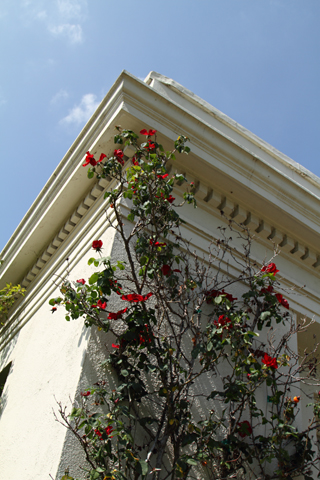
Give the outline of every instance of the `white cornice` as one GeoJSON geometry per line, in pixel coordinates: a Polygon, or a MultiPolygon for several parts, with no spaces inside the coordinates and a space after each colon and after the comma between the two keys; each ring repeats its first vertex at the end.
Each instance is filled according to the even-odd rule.
{"type": "Polygon", "coordinates": [[[117,80],[58,166],[19,226],[3,251],[2,282],[18,283],[25,279],[25,284],[32,282],[45,264],[58,249],[83,216],[90,215],[90,209],[108,183],[103,181],[98,185],[86,178],[86,170],[81,166],[87,149],[98,155],[103,151],[106,155],[113,151],[114,126],[118,124],[137,131],[146,126],[158,129],[159,141],[169,148],[172,139],[181,133],[190,136],[192,155],[177,159],[175,168],[186,172],[197,184],[197,193],[201,208],[218,212],[222,210],[236,220],[244,223],[262,239],[268,238],[279,244],[285,253],[316,274],[320,265],[318,241],[320,228],[318,213],[320,208],[320,196],[319,179],[239,125],[175,82],[152,72],[148,78],[150,86],[124,71],[117,80]]]}
{"type": "MultiPolygon", "coordinates": [[[[249,145],[258,147],[259,151],[263,151],[272,156],[282,163],[286,169],[288,168],[296,173],[300,178],[298,184],[305,179],[309,185],[306,189],[310,189],[310,184],[315,185],[316,191],[320,188],[320,178],[298,163],[278,150],[238,123],[179,83],[169,78],[154,71],[151,71],[146,78],[145,82],[169,98],[174,101],[170,94],[170,90],[174,92],[204,112],[208,112],[209,116],[217,119],[220,125],[221,132],[225,131],[232,130],[243,139],[247,140],[249,145]],[[166,88],[159,88],[160,84],[166,88]],[[223,129],[222,125],[228,128],[223,129]]],[[[243,141],[240,140],[240,145],[243,145],[243,141]]],[[[234,137],[231,133],[230,138],[234,137]]]]}

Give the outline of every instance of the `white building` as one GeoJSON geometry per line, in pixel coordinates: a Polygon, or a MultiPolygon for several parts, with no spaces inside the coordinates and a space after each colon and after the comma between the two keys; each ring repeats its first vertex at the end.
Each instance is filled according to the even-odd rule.
{"type": "MultiPolygon", "coordinates": [[[[0,478],[4,480],[33,480],[60,479],[66,466],[70,466],[70,473],[76,477],[77,471],[71,469],[77,462],[79,453],[65,429],[55,422],[52,410],[56,408],[56,399],[66,403],[76,398],[80,390],[96,378],[93,359],[101,357],[101,338],[84,328],[81,322],[66,322],[62,309],[51,315],[48,300],[57,295],[57,285],[68,267],[74,278],[88,277],[92,269],[87,265],[92,241],[100,237],[106,247],[104,253],[115,255],[122,247],[114,243],[114,232],[106,225],[103,193],[108,187],[107,180],[88,180],[82,165],[86,151],[96,154],[113,152],[113,137],[116,125],[138,132],[143,128],[156,128],[160,141],[166,148],[180,133],[190,138],[191,154],[173,167],[185,173],[188,179],[195,182],[198,209],[189,211],[185,228],[195,247],[203,251],[223,220],[220,211],[248,227],[256,236],[253,255],[260,262],[272,256],[274,245],[279,245],[281,252],[277,260],[283,287],[297,290],[288,295],[292,311],[319,320],[320,254],[319,235],[320,179],[173,80],[152,71],[144,82],[123,71],[57,167],[1,254],[2,259],[0,289],[8,282],[20,283],[27,289],[25,297],[16,302],[0,336],[0,370],[7,374],[6,366],[11,365],[1,398],[0,427],[0,478]]],[[[298,346],[302,349],[314,340],[301,334],[298,346]]],[[[319,323],[312,325],[312,333],[319,334],[319,323]]]]}

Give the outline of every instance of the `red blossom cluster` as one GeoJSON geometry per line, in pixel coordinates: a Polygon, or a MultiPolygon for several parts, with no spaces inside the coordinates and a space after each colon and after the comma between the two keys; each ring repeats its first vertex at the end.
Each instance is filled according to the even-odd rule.
{"type": "Polygon", "coordinates": [[[146,150],[154,150],[156,147],[155,143],[153,143],[153,142],[149,140],[147,145],[145,147],[146,150]]]}
{"type": "Polygon", "coordinates": [[[111,312],[110,313],[109,312],[108,319],[113,320],[117,320],[121,318],[122,318],[122,316],[128,309],[128,307],[126,307],[126,308],[115,313],[111,312]]]}
{"type": "MultiPolygon", "coordinates": [[[[261,272],[266,273],[270,273],[274,275],[279,271],[276,267],[275,263],[269,263],[269,264],[261,268],[261,272]]],[[[275,296],[280,304],[284,307],[284,308],[289,309],[289,305],[288,301],[284,298],[282,294],[276,292],[275,296]]],[[[260,292],[261,296],[263,294],[272,294],[274,291],[272,284],[267,287],[263,287],[260,292]]]]}
{"type": "Polygon", "coordinates": [[[210,291],[206,292],[206,301],[208,304],[213,302],[213,299],[220,296],[225,296],[228,301],[232,302],[237,300],[237,298],[233,297],[232,294],[227,293],[223,288],[221,291],[213,289],[210,291]]]}
{"type": "Polygon", "coordinates": [[[139,345],[141,345],[145,343],[151,343],[152,340],[149,334],[149,332],[148,325],[146,324],[144,325],[146,332],[146,334],[144,331],[142,335],[140,332],[139,337],[139,345]]]}
{"type": "Polygon", "coordinates": [[[263,287],[260,292],[262,294],[269,294],[273,293],[274,290],[272,285],[267,286],[269,287],[263,287]]]}
{"type": "Polygon", "coordinates": [[[262,363],[266,365],[267,367],[271,367],[275,369],[277,369],[278,368],[277,359],[270,356],[266,353],[265,352],[263,359],[262,358],[262,363]]]}
{"type": "Polygon", "coordinates": [[[275,296],[279,302],[284,308],[289,309],[289,305],[288,301],[284,298],[283,299],[283,295],[279,293],[275,294],[275,296]]]}
{"type": "Polygon", "coordinates": [[[86,154],[85,163],[81,166],[85,166],[84,167],[90,164],[90,165],[94,167],[95,166],[103,160],[106,156],[106,155],[102,153],[98,161],[96,161],[93,154],[90,154],[89,150],[86,154]]]}
{"type": "Polygon", "coordinates": [[[80,395],[83,397],[87,397],[92,393],[89,391],[85,392],[81,392],[80,395]]]}
{"type": "Polygon", "coordinates": [[[163,247],[167,245],[165,242],[156,242],[152,239],[150,239],[149,244],[153,246],[159,247],[163,247]]]}
{"type": "Polygon", "coordinates": [[[174,198],[171,194],[167,197],[165,197],[164,193],[161,192],[161,193],[160,197],[157,195],[155,195],[156,198],[160,198],[166,200],[170,203],[174,203],[172,202],[175,200],[175,196],[174,198]]]}
{"type": "Polygon", "coordinates": [[[78,279],[80,280],[76,280],[76,282],[82,284],[83,285],[87,282],[83,279],[78,279]]]}
{"type": "Polygon", "coordinates": [[[120,149],[115,149],[114,152],[114,156],[118,162],[122,165],[124,165],[123,155],[124,157],[124,155],[122,150],[120,149]]]}
{"type": "Polygon", "coordinates": [[[250,424],[246,419],[245,421],[239,422],[238,425],[239,429],[238,432],[239,436],[243,438],[251,434],[252,432],[252,428],[250,424]]]}
{"type": "Polygon", "coordinates": [[[168,265],[163,265],[161,268],[162,273],[164,276],[168,276],[171,272],[171,267],[168,265]]]}
{"type": "Polygon", "coordinates": [[[149,299],[153,294],[154,293],[150,292],[149,293],[145,295],[135,294],[122,295],[121,299],[124,300],[135,303],[145,301],[149,299]]]}
{"type": "Polygon", "coordinates": [[[271,274],[276,275],[277,271],[278,273],[279,271],[276,267],[275,263],[269,263],[268,265],[264,266],[261,268],[261,272],[266,273],[273,273],[271,274]]]}
{"type": "Polygon", "coordinates": [[[221,328],[221,327],[225,328],[225,326],[228,330],[232,329],[233,326],[230,318],[224,315],[220,315],[217,320],[214,321],[214,326],[215,324],[216,328],[221,328]]]}
{"type": "Polygon", "coordinates": [[[157,131],[152,129],[149,129],[149,131],[146,129],[142,129],[140,132],[141,135],[149,136],[153,136],[157,131]]]}
{"type": "Polygon", "coordinates": [[[97,303],[98,304],[91,305],[92,308],[99,308],[103,310],[106,308],[107,304],[107,302],[103,302],[99,299],[97,303]]]}
{"type": "MultiPolygon", "coordinates": [[[[109,435],[111,439],[112,438],[114,437],[110,436],[111,432],[112,434],[113,428],[112,426],[111,426],[109,426],[105,428],[105,431],[108,437],[109,435]]],[[[99,436],[100,440],[102,437],[102,433],[97,429],[94,430],[94,431],[97,436],[99,436]]]]}
{"type": "Polygon", "coordinates": [[[54,313],[57,309],[57,307],[52,307],[51,309],[51,313],[54,313]]]}
{"type": "Polygon", "coordinates": [[[163,179],[167,178],[169,174],[168,173],[161,175],[157,175],[158,178],[163,179]]]}
{"type": "Polygon", "coordinates": [[[181,270],[177,269],[170,269],[172,268],[168,265],[166,264],[161,267],[161,271],[164,276],[166,276],[170,275],[174,272],[181,273],[181,270]]]}
{"type": "Polygon", "coordinates": [[[92,242],[92,248],[98,252],[100,252],[103,244],[104,243],[100,240],[96,240],[92,242]]]}

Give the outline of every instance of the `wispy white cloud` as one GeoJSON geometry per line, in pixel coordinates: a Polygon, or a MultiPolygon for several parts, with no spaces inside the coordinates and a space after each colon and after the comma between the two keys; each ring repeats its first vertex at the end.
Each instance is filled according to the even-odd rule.
{"type": "Polygon", "coordinates": [[[52,0],[49,2],[42,0],[21,0],[21,4],[24,11],[23,20],[29,25],[36,21],[41,21],[48,31],[57,38],[61,37],[66,39],[72,44],[80,44],[83,40],[83,32],[82,25],[86,18],[87,0],[52,0]]]}
{"type": "Polygon", "coordinates": [[[74,124],[78,125],[83,124],[88,120],[97,108],[100,102],[97,99],[96,95],[92,94],[93,93],[88,93],[83,96],[79,104],[73,107],[69,112],[69,114],[60,121],[60,124],[70,124],[68,125],[74,124]]]}
{"type": "Polygon", "coordinates": [[[78,18],[82,17],[84,12],[83,11],[86,6],[86,0],[57,0],[57,4],[58,10],[62,17],[66,19],[78,18]]]}
{"type": "Polygon", "coordinates": [[[62,101],[66,100],[69,96],[68,92],[66,90],[62,89],[54,95],[50,102],[51,105],[55,105],[62,102],[62,101]]]}
{"type": "Polygon", "coordinates": [[[42,10],[37,12],[36,11],[35,17],[40,20],[46,20],[48,16],[47,12],[45,11],[47,10],[42,10]]]}
{"type": "Polygon", "coordinates": [[[81,25],[77,24],[71,24],[67,23],[69,24],[63,24],[55,26],[52,26],[48,27],[49,30],[53,35],[58,36],[63,36],[67,37],[70,41],[72,44],[81,43],[83,39],[82,29],[81,25]]]}

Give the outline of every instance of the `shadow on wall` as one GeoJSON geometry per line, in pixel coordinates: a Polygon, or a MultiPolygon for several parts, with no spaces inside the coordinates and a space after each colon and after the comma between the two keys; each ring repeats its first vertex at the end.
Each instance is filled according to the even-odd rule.
{"type": "Polygon", "coordinates": [[[5,390],[5,385],[8,377],[11,370],[12,365],[11,361],[0,373],[0,419],[7,403],[8,398],[7,397],[7,393],[5,390]]]}
{"type": "MultiPolygon", "coordinates": [[[[100,332],[95,329],[84,329],[84,336],[90,335],[87,349],[84,355],[77,391],[74,400],[70,399],[70,403],[66,408],[66,412],[71,412],[72,407],[80,407],[81,399],[80,393],[87,390],[89,386],[91,386],[99,380],[106,379],[107,383],[111,390],[116,387],[116,375],[105,367],[101,367],[101,364],[105,359],[108,353],[107,340],[109,345],[110,340],[104,332],[100,332]]],[[[79,466],[86,467],[87,463],[84,453],[79,441],[71,431],[67,430],[64,443],[62,449],[58,469],[54,480],[60,480],[68,468],[69,475],[76,478],[83,478],[84,472],[79,466]]],[[[58,403],[55,412],[58,420],[60,420],[60,416],[58,412],[59,407],[58,403]]],[[[66,427],[61,426],[62,429],[66,427]]]]}

